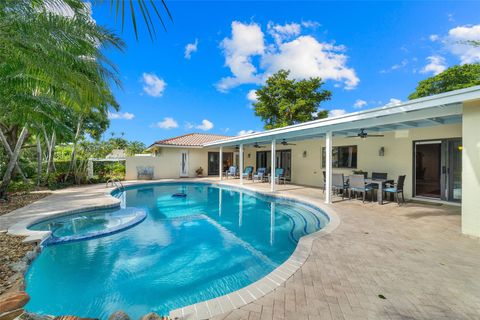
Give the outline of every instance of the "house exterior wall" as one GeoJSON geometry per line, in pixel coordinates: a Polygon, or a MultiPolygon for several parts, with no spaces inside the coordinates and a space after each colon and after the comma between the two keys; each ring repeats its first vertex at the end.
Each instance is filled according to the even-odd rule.
{"type": "Polygon", "coordinates": [[[207,175],[208,159],[208,150],[201,148],[195,148],[167,147],[158,149],[157,156],[135,156],[126,158],[126,180],[137,180],[137,167],[142,166],[150,166],[154,168],[154,179],[179,178],[180,175],[181,151],[188,151],[188,177],[196,177],[196,170],[201,166],[204,170],[204,175],[207,175]]]}
{"type": "Polygon", "coordinates": [[[465,103],[463,107],[463,143],[462,166],[462,233],[470,235],[480,237],[480,203],[479,199],[480,185],[480,101],[465,103]]]}
{"type": "MultiPolygon", "coordinates": [[[[412,196],[413,182],[413,141],[454,138],[462,137],[462,124],[442,125],[424,128],[414,128],[382,133],[385,137],[363,139],[339,137],[333,137],[333,147],[340,146],[357,145],[357,169],[369,172],[387,172],[390,178],[395,179],[402,174],[406,174],[405,189],[405,195],[408,199],[412,196]],[[384,156],[379,156],[378,152],[381,147],[385,148],[384,156]]],[[[208,167],[208,152],[218,152],[218,148],[193,148],[187,149],[179,147],[161,148],[157,157],[127,157],[126,166],[126,179],[137,179],[137,166],[154,166],[154,179],[171,178],[178,178],[180,174],[180,156],[182,150],[189,150],[189,177],[196,177],[195,169],[201,166],[204,170],[204,175],[207,175],[208,167]]],[[[323,186],[322,149],[325,145],[325,139],[310,139],[301,141],[294,141],[295,145],[283,146],[279,144],[275,145],[277,150],[291,150],[292,160],[291,183],[317,187],[323,186]],[[305,150],[307,157],[302,157],[305,150]]],[[[253,166],[256,171],[256,151],[270,151],[270,143],[260,150],[252,147],[244,147],[244,166],[253,166]]],[[[352,174],[352,169],[333,168],[334,173],[352,174]]],[[[471,136],[476,133],[469,133],[477,128],[473,125],[466,133],[464,129],[463,135],[467,134],[471,136]]],[[[233,152],[237,150],[229,148],[224,148],[224,152],[233,152]]]]}
{"type": "MultiPolygon", "coordinates": [[[[462,124],[454,125],[442,125],[425,128],[415,128],[382,133],[384,137],[361,139],[355,138],[333,137],[333,147],[342,146],[357,145],[357,169],[369,172],[387,172],[390,178],[395,179],[402,174],[406,174],[405,195],[408,199],[412,196],[413,182],[413,141],[422,140],[455,138],[462,137],[462,124]],[[378,151],[383,146],[385,150],[384,156],[379,156],[378,151]]],[[[284,146],[277,144],[276,150],[292,149],[292,160],[291,183],[318,187],[323,186],[322,161],[322,149],[325,145],[325,139],[311,139],[302,141],[294,141],[295,145],[284,146]],[[307,151],[307,156],[303,157],[303,151],[307,151]]],[[[256,170],[256,151],[270,151],[270,144],[261,149],[251,148],[245,148],[245,166],[252,165],[256,170]],[[250,152],[250,158],[247,157],[250,152]]],[[[334,173],[352,174],[352,169],[345,169],[333,168],[334,173]]]]}

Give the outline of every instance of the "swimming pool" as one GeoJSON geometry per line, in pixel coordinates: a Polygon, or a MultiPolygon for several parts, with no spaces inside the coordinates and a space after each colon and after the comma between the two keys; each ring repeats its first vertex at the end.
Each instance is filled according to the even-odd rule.
{"type": "Polygon", "coordinates": [[[105,225],[109,225],[108,216],[105,212],[94,211],[57,218],[37,224],[32,229],[52,230],[60,240],[64,235],[71,236],[73,228],[69,227],[68,220],[73,225],[78,217],[101,216],[97,225],[92,218],[84,229],[73,233],[77,236],[92,234],[96,236],[47,245],[31,265],[26,275],[27,291],[31,298],[25,309],[41,314],[63,315],[68,314],[106,319],[113,312],[123,310],[133,318],[137,318],[149,312],[167,315],[171,310],[226,294],[246,286],[262,278],[286,260],[293,252],[299,239],[303,236],[323,228],[328,222],[327,216],[317,209],[305,204],[226,187],[207,184],[181,182],[134,186],[112,195],[122,198],[122,207],[134,208],[147,213],[143,221],[103,236],[98,233],[105,225]],[[179,192],[187,197],[171,197],[179,192]],[[55,225],[60,225],[63,231],[56,231],[55,225]]]}

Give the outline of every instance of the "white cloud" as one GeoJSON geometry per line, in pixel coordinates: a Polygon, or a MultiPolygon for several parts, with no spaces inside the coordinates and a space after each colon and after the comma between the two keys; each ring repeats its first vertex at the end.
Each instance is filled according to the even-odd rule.
{"type": "Polygon", "coordinates": [[[293,23],[282,25],[272,23],[274,22],[269,22],[267,25],[267,30],[270,35],[274,38],[277,44],[281,44],[284,40],[289,39],[293,38],[292,37],[300,35],[301,29],[301,25],[297,23],[293,23]]]}
{"type": "Polygon", "coordinates": [[[401,100],[395,98],[391,98],[387,104],[384,106],[395,106],[401,104],[401,100]]]}
{"type": "Polygon", "coordinates": [[[241,130],[236,134],[239,136],[250,134],[256,132],[253,130],[241,130]]]}
{"type": "MultiPolygon", "coordinates": [[[[302,79],[312,77],[320,77],[324,80],[333,80],[339,82],[343,82],[346,89],[353,89],[358,85],[359,81],[354,69],[346,67],[347,57],[344,53],[345,47],[319,41],[310,35],[301,35],[302,28],[300,24],[296,23],[281,25],[271,23],[267,24],[267,30],[276,40],[272,43],[265,42],[264,34],[257,23],[244,24],[235,20],[232,24],[232,37],[223,39],[222,46],[225,56],[225,65],[230,68],[233,76],[222,78],[217,85],[217,90],[226,91],[239,85],[249,83],[260,84],[271,74],[281,69],[291,70],[290,77],[296,79],[302,79]],[[259,65],[255,65],[252,57],[259,56],[259,65]]],[[[313,22],[307,22],[303,25],[313,26],[313,22]]]]}
{"type": "Polygon", "coordinates": [[[257,102],[258,100],[257,93],[256,95],[256,91],[257,90],[253,89],[248,92],[246,98],[247,96],[247,98],[252,104],[257,102]]]}
{"type": "Polygon", "coordinates": [[[205,119],[203,120],[202,120],[201,124],[197,124],[190,122],[185,122],[185,126],[184,124],[185,129],[194,129],[192,128],[198,129],[203,131],[207,131],[213,128],[214,126],[214,124],[210,121],[206,119],[205,119]]]}
{"type": "Polygon", "coordinates": [[[267,69],[266,73],[271,74],[281,69],[291,70],[290,77],[297,79],[302,79],[312,77],[320,77],[324,80],[344,81],[345,89],[353,89],[358,85],[359,81],[354,69],[346,67],[347,56],[339,52],[345,49],[342,47],[320,42],[311,36],[301,36],[291,41],[283,43],[278,47],[279,51],[275,53],[265,55],[262,61],[262,65],[267,69]]]}
{"type": "Polygon", "coordinates": [[[127,112],[121,113],[123,112],[110,112],[109,110],[108,114],[108,118],[111,119],[119,119],[130,120],[134,118],[134,114],[127,112]]]}
{"type": "Polygon", "coordinates": [[[367,105],[367,102],[365,100],[357,99],[354,104],[354,108],[357,109],[363,108],[363,107],[367,105]]]}
{"type": "Polygon", "coordinates": [[[178,122],[172,118],[170,117],[166,117],[161,121],[158,122],[153,126],[156,127],[164,129],[170,129],[177,128],[178,126],[178,122]]]}
{"type": "Polygon", "coordinates": [[[165,81],[157,76],[156,74],[152,73],[143,73],[142,76],[142,80],[144,84],[143,89],[145,93],[151,96],[156,97],[160,97],[162,96],[166,86],[167,85],[165,81]]]}
{"type": "Polygon", "coordinates": [[[380,73],[388,73],[392,71],[399,70],[397,69],[402,69],[408,65],[408,61],[407,59],[403,59],[400,63],[392,65],[390,68],[381,70],[380,73]]]}
{"type": "Polygon", "coordinates": [[[314,29],[319,27],[321,26],[319,22],[314,21],[306,20],[308,21],[303,21],[302,20],[301,25],[306,28],[310,28],[314,29]]]}
{"type": "Polygon", "coordinates": [[[207,131],[213,128],[214,126],[214,124],[210,121],[206,119],[205,119],[198,125],[194,127],[196,128],[205,131],[207,131]]]}
{"type": "Polygon", "coordinates": [[[426,60],[430,62],[419,72],[424,73],[431,73],[434,75],[436,75],[446,70],[447,68],[445,61],[446,60],[442,57],[437,55],[433,55],[426,58],[426,60]]]}
{"type": "Polygon", "coordinates": [[[439,40],[440,39],[439,35],[435,34],[433,34],[429,36],[430,41],[434,42],[439,40]]]}
{"type": "Polygon", "coordinates": [[[184,56],[186,59],[190,59],[192,53],[197,51],[198,47],[198,39],[195,39],[195,41],[186,45],[185,50],[184,56]]]}
{"type": "Polygon", "coordinates": [[[343,109],[331,109],[333,110],[329,110],[329,117],[335,117],[343,115],[347,113],[347,111],[343,109]]]}
{"type": "Polygon", "coordinates": [[[459,57],[462,64],[473,63],[480,62],[480,47],[475,47],[468,44],[467,41],[480,41],[480,24],[476,25],[468,26],[460,26],[449,30],[448,35],[444,42],[451,53],[459,57]]]}
{"type": "Polygon", "coordinates": [[[220,91],[226,91],[234,87],[244,83],[260,83],[260,79],[257,74],[257,70],[252,61],[252,56],[259,55],[263,55],[265,50],[264,39],[264,34],[257,23],[245,24],[234,20],[231,25],[232,29],[232,33],[231,38],[224,38],[221,45],[225,55],[225,65],[230,68],[233,75],[232,77],[226,77],[221,79],[217,86],[220,91]]]}

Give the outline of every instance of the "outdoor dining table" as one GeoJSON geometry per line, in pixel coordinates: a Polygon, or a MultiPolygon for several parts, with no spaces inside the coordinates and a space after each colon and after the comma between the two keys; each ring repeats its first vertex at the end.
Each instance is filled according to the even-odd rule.
{"type": "Polygon", "coordinates": [[[392,183],[392,185],[394,181],[390,179],[378,179],[366,178],[365,180],[366,184],[374,184],[378,185],[377,193],[377,197],[378,203],[382,205],[383,203],[383,186],[387,183],[392,183]]]}

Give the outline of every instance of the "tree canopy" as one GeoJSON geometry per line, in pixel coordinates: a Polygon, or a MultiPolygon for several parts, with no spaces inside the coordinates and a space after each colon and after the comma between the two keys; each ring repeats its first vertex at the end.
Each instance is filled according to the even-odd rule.
{"type": "Polygon", "coordinates": [[[256,91],[257,101],[253,105],[255,109],[255,114],[260,117],[264,123],[264,129],[270,129],[277,128],[304,122],[327,117],[329,112],[325,110],[319,110],[321,102],[331,99],[331,92],[327,90],[321,89],[323,83],[321,79],[317,77],[300,80],[288,79],[290,71],[281,70],[271,76],[266,80],[266,84],[256,91]]]}
{"type": "Polygon", "coordinates": [[[415,91],[409,95],[408,99],[414,99],[464,88],[480,85],[480,64],[465,64],[463,65],[457,65],[451,67],[439,74],[424,80],[420,81],[415,91]]]}
{"type": "Polygon", "coordinates": [[[51,159],[55,137],[75,144],[85,132],[96,138],[108,127],[108,108],[119,109],[110,87],[111,84],[120,84],[116,67],[104,56],[104,49],[109,48],[123,49],[124,44],[118,37],[92,20],[87,7],[83,4],[75,8],[73,16],[62,15],[46,7],[35,5],[35,1],[0,1],[0,139],[9,159],[0,184],[0,198],[4,198],[15,168],[19,173],[18,160],[24,143],[30,139],[36,143],[39,156],[39,168],[41,164],[41,145],[44,138],[51,159]]]}

